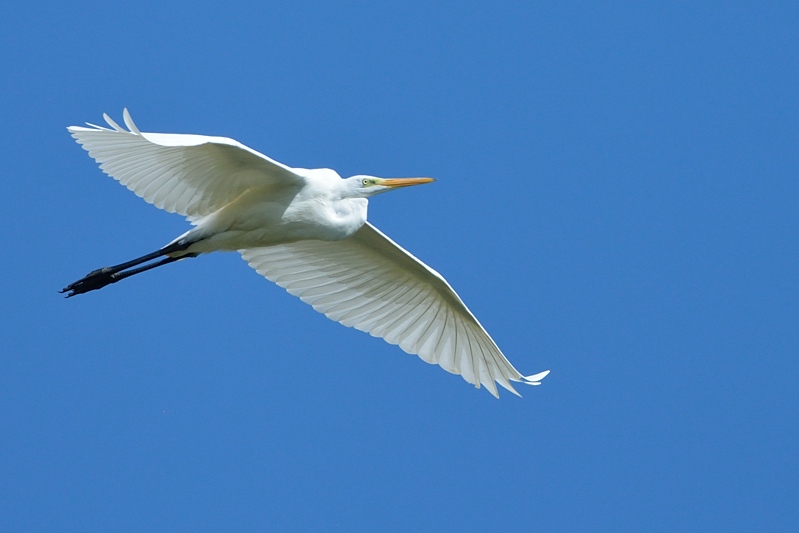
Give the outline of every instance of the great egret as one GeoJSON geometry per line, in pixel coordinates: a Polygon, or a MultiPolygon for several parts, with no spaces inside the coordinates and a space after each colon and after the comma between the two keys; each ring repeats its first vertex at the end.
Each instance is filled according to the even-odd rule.
{"type": "Polygon", "coordinates": [[[104,114],[108,126],[68,127],[68,131],[99,164],[101,169],[146,201],[159,208],[184,215],[194,227],[159,250],[125,263],[96,270],[62,290],[69,297],[95,290],[135,274],[176,261],[216,251],[238,251],[252,268],[329,318],[381,338],[430,363],[436,363],[480,389],[481,383],[497,398],[497,383],[518,396],[510,381],[538,386],[549,371],[523,377],[509,362],[492,339],[442,276],[388,238],[367,221],[367,198],[397,188],[432,182],[431,178],[384,179],[360,174],[343,180],[334,170],[290,168],[230,138],[195,135],[144,133],[137,128],[126,109],[122,112],[127,131],[104,114]]]}

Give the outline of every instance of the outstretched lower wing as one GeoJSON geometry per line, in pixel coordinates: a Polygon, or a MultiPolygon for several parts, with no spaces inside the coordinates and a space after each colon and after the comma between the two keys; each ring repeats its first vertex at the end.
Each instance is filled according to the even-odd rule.
{"type": "Polygon", "coordinates": [[[121,127],[106,115],[104,117],[111,129],[90,124],[86,127],[71,126],[68,130],[99,164],[101,169],[148,202],[164,210],[181,214],[193,221],[219,209],[252,187],[289,186],[301,187],[306,181],[290,168],[232,139],[198,135],[146,133],[138,130],[126,108],[122,114],[128,130],[121,127]]]}
{"type": "Polygon", "coordinates": [[[549,371],[526,377],[521,375],[506,358],[489,335],[442,276],[402,248],[367,222],[355,235],[343,241],[303,241],[270,247],[241,250],[242,256],[256,271],[285,289],[331,319],[381,338],[432,364],[436,363],[449,372],[461,375],[464,380],[477,386],[483,385],[495,396],[499,396],[495,382],[517,395],[510,382],[515,381],[537,386],[549,371]]]}

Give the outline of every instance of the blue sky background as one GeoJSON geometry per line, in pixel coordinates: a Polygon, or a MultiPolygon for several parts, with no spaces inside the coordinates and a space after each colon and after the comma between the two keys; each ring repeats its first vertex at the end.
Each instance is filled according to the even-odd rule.
{"type": "Polygon", "coordinates": [[[0,198],[3,295],[0,306],[0,527],[4,531],[306,530],[323,531],[789,531],[799,521],[799,438],[797,233],[799,229],[799,8],[789,2],[473,3],[142,2],[6,3],[0,17],[3,194],[0,198]],[[64,300],[56,291],[89,271],[149,252],[186,230],[186,221],[153,208],[102,174],[64,128],[119,116],[126,105],[142,130],[230,136],[289,165],[386,176],[431,175],[438,183],[379,197],[370,203],[370,221],[446,276],[522,373],[553,370],[542,386],[498,399],[381,341],[329,321],[253,272],[236,254],[220,254],[172,265],[82,297],[64,300]]]}

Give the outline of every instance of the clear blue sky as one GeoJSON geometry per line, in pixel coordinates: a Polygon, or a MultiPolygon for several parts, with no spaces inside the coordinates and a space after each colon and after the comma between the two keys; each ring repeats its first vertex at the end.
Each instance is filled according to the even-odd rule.
{"type": "Polygon", "coordinates": [[[666,3],[326,2],[161,2],[8,2],[0,19],[0,77],[2,125],[0,220],[3,284],[0,329],[0,529],[4,531],[633,531],[787,531],[799,523],[799,358],[799,252],[799,8],[789,2],[666,3]],[[118,116],[126,105],[143,130],[230,136],[291,166],[334,168],[343,175],[434,175],[438,183],[378,197],[370,205],[370,221],[446,276],[521,372],[553,371],[541,386],[496,399],[382,341],[329,321],[253,272],[236,254],[220,254],[172,265],[85,296],[65,300],[55,291],[93,269],[133,258],[164,244],[189,227],[180,217],[158,211],[102,174],[64,128],[118,116]]]}

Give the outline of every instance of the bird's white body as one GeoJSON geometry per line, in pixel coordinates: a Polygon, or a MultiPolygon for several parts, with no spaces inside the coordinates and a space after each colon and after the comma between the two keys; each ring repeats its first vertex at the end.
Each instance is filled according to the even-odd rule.
{"type": "MultiPolygon", "coordinates": [[[[160,208],[186,216],[194,227],[157,253],[139,259],[167,256],[172,260],[218,251],[237,251],[258,272],[334,320],[376,336],[464,378],[478,387],[482,384],[497,397],[496,383],[515,393],[511,380],[537,386],[549,371],[525,377],[514,368],[444,278],[367,223],[367,197],[396,188],[434,181],[428,178],[381,179],[369,176],[340,177],[334,170],[290,168],[229,138],[194,135],[142,133],[124,110],[126,130],[104,115],[111,129],[95,126],[68,129],[105,171],[142,198],[160,208]]],[[[98,270],[65,289],[75,295],[113,283],[108,268],[98,270]]],[[[118,266],[114,273],[143,262],[136,261],[118,266]]]]}
{"type": "Polygon", "coordinates": [[[246,190],[238,197],[218,210],[193,221],[196,227],[177,239],[199,240],[187,249],[185,253],[206,253],[216,251],[235,251],[243,249],[269,246],[305,240],[335,241],[351,237],[366,222],[368,199],[343,196],[345,183],[335,171],[328,169],[295,169],[305,180],[305,187],[267,185],[246,190]]]}

